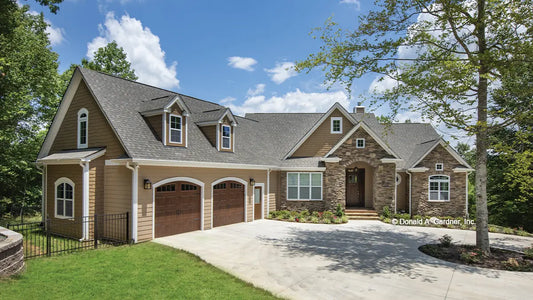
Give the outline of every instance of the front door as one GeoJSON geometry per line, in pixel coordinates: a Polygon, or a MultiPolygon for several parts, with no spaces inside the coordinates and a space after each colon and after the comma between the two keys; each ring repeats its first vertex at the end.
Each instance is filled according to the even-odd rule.
{"type": "Polygon", "coordinates": [[[364,180],[365,182],[365,169],[351,168],[346,170],[346,207],[364,207],[364,194],[365,190],[364,189],[365,185],[364,180]]]}
{"type": "Polygon", "coordinates": [[[254,188],[254,220],[261,219],[262,215],[262,187],[258,186],[254,188]]]}

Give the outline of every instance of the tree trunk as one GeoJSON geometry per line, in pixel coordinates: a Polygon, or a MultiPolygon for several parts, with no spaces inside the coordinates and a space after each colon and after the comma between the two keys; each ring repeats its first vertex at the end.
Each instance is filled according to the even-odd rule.
{"type": "Polygon", "coordinates": [[[488,68],[485,56],[487,49],[485,30],[485,0],[478,0],[478,23],[476,27],[478,42],[478,48],[480,57],[479,61],[478,80],[478,96],[477,119],[478,120],[476,134],[476,175],[475,179],[476,193],[476,246],[481,249],[484,254],[490,254],[490,246],[488,232],[488,219],[487,196],[486,183],[487,185],[487,148],[488,144],[487,121],[488,81],[486,76],[488,75],[488,68]]]}

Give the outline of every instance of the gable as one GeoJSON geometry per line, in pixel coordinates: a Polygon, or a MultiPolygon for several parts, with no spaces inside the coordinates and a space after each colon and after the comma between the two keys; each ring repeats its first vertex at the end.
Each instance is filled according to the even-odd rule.
{"type": "Polygon", "coordinates": [[[388,150],[383,147],[366,129],[360,126],[346,138],[340,145],[336,145],[333,153],[331,153],[332,156],[341,158],[342,161],[358,160],[373,161],[377,164],[380,159],[387,158],[391,158],[391,155],[388,150]],[[364,148],[357,148],[356,145],[357,139],[364,139],[365,143],[364,148]]]}
{"type": "Polygon", "coordinates": [[[82,107],[88,110],[88,148],[102,147],[106,147],[106,155],[111,158],[116,158],[124,155],[125,151],[100,109],[84,81],[85,80],[81,80],[61,123],[52,144],[48,154],[52,154],[64,150],[77,149],[77,142],[78,112],[82,107]]]}
{"type": "Polygon", "coordinates": [[[428,170],[435,171],[435,163],[444,163],[444,170],[450,170],[455,168],[459,168],[470,167],[464,164],[456,159],[443,145],[439,143],[436,147],[435,147],[419,162],[413,167],[420,168],[430,168],[428,170]]]}
{"type": "Polygon", "coordinates": [[[335,109],[316,129],[291,156],[292,158],[301,157],[316,157],[325,155],[353,126],[352,122],[345,117],[344,114],[339,111],[339,109],[335,109]],[[342,134],[335,133],[331,133],[331,118],[342,118],[342,134]]]}

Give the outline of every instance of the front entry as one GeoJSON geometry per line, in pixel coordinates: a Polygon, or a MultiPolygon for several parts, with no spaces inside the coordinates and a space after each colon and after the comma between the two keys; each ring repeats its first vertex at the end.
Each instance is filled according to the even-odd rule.
{"type": "Polygon", "coordinates": [[[255,187],[254,188],[254,220],[261,219],[262,215],[262,187],[258,186],[257,186],[255,187]]]}
{"type": "Polygon", "coordinates": [[[359,168],[350,168],[346,170],[346,207],[365,207],[365,169],[359,168]]]}

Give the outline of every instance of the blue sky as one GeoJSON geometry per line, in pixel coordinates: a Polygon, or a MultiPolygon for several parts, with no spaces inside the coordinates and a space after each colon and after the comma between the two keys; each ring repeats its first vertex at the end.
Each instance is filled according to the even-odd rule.
{"type": "MultiPolygon", "coordinates": [[[[360,95],[366,94],[371,86],[379,88],[379,83],[373,82],[377,76],[371,74],[355,81],[351,98],[339,85],[327,90],[323,83],[323,74],[319,69],[308,74],[290,71],[291,65],[298,60],[302,60],[319,49],[321,42],[312,38],[309,34],[313,28],[322,26],[330,16],[344,28],[352,29],[356,26],[358,16],[367,13],[374,1],[346,0],[326,0],[214,1],[84,0],[65,0],[60,6],[59,12],[54,15],[30,1],[18,1],[22,4],[30,4],[33,10],[43,11],[49,23],[53,50],[59,54],[60,70],[64,71],[73,63],[79,63],[84,56],[90,58],[93,51],[113,40],[124,48],[140,81],[146,83],[228,106],[237,114],[249,112],[324,112],[337,101],[350,110],[361,100],[360,95]]],[[[402,121],[408,118],[418,122],[418,115],[406,112],[397,117],[402,121]]],[[[385,114],[383,108],[376,113],[385,114]]]]}

